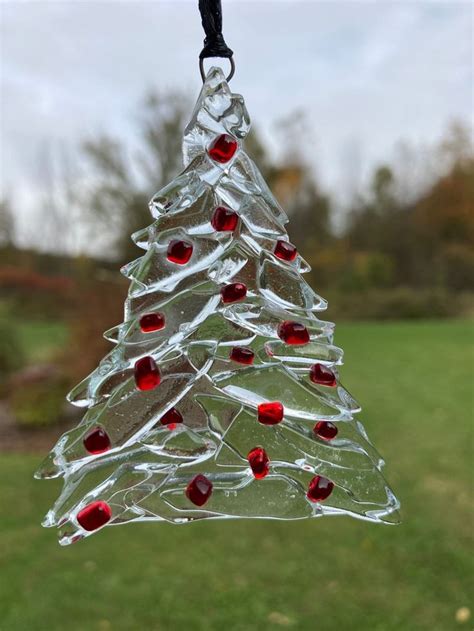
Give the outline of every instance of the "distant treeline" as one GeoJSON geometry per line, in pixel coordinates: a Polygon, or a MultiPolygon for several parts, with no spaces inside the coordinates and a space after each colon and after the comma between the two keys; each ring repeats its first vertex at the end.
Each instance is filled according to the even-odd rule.
{"type": "MultiPolygon", "coordinates": [[[[387,163],[376,168],[366,192],[355,193],[345,207],[343,220],[334,229],[334,217],[338,204],[317,182],[312,170],[295,149],[298,145],[289,128],[283,131],[288,152],[277,164],[271,159],[255,132],[248,138],[246,149],[260,167],[265,178],[290,217],[289,236],[312,268],[308,280],[315,290],[330,299],[331,317],[360,318],[432,317],[470,313],[474,277],[474,155],[469,130],[458,124],[452,126],[438,146],[416,157],[422,185],[409,183],[410,165],[387,163]]],[[[123,286],[116,268],[142,254],[129,238],[132,233],[151,223],[147,202],[151,193],[172,180],[180,172],[182,131],[189,113],[186,100],[180,95],[153,96],[148,98],[137,137],[142,143],[132,149],[123,141],[105,136],[83,143],[81,161],[88,166],[78,177],[71,177],[70,165],[66,178],[51,164],[51,189],[45,199],[39,201],[36,225],[42,236],[41,249],[62,250],[62,255],[41,254],[34,249],[22,250],[15,247],[14,209],[6,200],[1,204],[0,227],[0,286],[9,292],[28,291],[28,283],[42,286],[38,274],[62,276],[78,281],[112,285],[120,290],[115,292],[123,300],[123,286]],[[67,252],[74,230],[101,256],[71,257],[67,252]]],[[[54,287],[43,286],[44,290],[54,294],[54,287]]]]}

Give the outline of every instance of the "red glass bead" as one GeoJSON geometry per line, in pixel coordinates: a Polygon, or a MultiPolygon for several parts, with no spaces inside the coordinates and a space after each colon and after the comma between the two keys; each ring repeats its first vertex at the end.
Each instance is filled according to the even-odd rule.
{"type": "Polygon", "coordinates": [[[183,240],[173,240],[168,244],[167,255],[168,260],[172,262],[177,264],[182,265],[186,264],[190,259],[192,255],[193,250],[193,246],[190,242],[183,240]]]}
{"type": "Polygon", "coordinates": [[[214,212],[211,220],[211,224],[213,228],[217,231],[233,231],[237,226],[239,218],[237,213],[225,207],[221,206],[216,208],[214,212]]]}
{"type": "Polygon", "coordinates": [[[160,384],[161,379],[159,370],[153,358],[149,356],[145,356],[137,361],[135,364],[134,371],[135,381],[138,389],[143,391],[152,389],[156,387],[160,384]]]}
{"type": "Polygon", "coordinates": [[[269,459],[267,454],[265,450],[261,447],[257,447],[250,451],[247,457],[254,476],[257,479],[262,479],[268,474],[269,470],[269,459]]]}
{"type": "Polygon", "coordinates": [[[179,423],[183,423],[183,417],[181,413],[177,409],[173,407],[164,414],[160,419],[160,423],[167,426],[170,430],[174,430],[179,423]]]}
{"type": "Polygon", "coordinates": [[[310,501],[315,502],[319,502],[327,499],[332,492],[334,487],[334,483],[328,479],[322,476],[315,476],[310,482],[308,487],[307,496],[310,501]]]}
{"type": "Polygon", "coordinates": [[[271,402],[269,403],[263,403],[258,405],[258,421],[263,424],[268,425],[272,425],[280,423],[283,419],[284,413],[284,409],[283,405],[279,402],[271,402]]]}
{"type": "Polygon", "coordinates": [[[234,137],[228,134],[222,134],[215,139],[208,148],[208,155],[215,161],[221,163],[225,163],[231,160],[238,148],[238,144],[234,137]]]}
{"type": "Polygon", "coordinates": [[[297,255],[297,250],[295,246],[289,242],[282,240],[278,240],[275,245],[274,252],[275,256],[282,260],[289,262],[294,261],[297,255]]]}
{"type": "Polygon", "coordinates": [[[109,437],[105,430],[99,427],[96,427],[89,432],[85,437],[83,441],[84,446],[87,451],[92,454],[99,454],[109,450],[111,447],[111,442],[109,437]]]}
{"type": "Polygon", "coordinates": [[[335,375],[332,370],[321,364],[317,363],[312,366],[310,370],[310,378],[313,383],[317,384],[331,387],[335,387],[337,383],[335,375]]]}
{"type": "Polygon", "coordinates": [[[253,364],[254,360],[254,352],[250,348],[244,347],[235,347],[231,349],[230,358],[231,360],[239,363],[249,365],[253,364]]]}
{"type": "Polygon", "coordinates": [[[288,320],[281,323],[278,328],[278,336],[286,343],[292,345],[301,345],[306,344],[310,341],[309,334],[306,328],[303,324],[293,321],[288,320]]]}
{"type": "Polygon", "coordinates": [[[212,493],[213,486],[210,480],[200,473],[191,480],[186,489],[186,496],[192,503],[198,506],[203,506],[209,499],[212,493]]]}
{"type": "Polygon", "coordinates": [[[223,303],[232,303],[241,300],[246,297],[247,289],[245,285],[241,283],[233,283],[228,285],[227,285],[221,289],[221,295],[223,303]]]}
{"type": "Polygon", "coordinates": [[[320,438],[329,441],[336,437],[338,433],[338,429],[335,424],[328,421],[318,421],[313,428],[313,432],[320,438]]]}
{"type": "Polygon", "coordinates": [[[112,511],[109,505],[103,501],[96,501],[89,504],[80,511],[77,515],[77,521],[84,530],[93,531],[106,524],[112,518],[112,511]]]}
{"type": "Polygon", "coordinates": [[[145,333],[157,331],[163,329],[165,326],[165,318],[164,314],[158,312],[156,313],[145,314],[141,317],[139,322],[141,330],[145,333]]]}

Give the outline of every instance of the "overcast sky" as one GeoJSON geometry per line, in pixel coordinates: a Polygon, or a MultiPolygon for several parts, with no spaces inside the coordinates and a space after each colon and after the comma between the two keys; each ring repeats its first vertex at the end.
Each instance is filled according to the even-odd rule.
{"type": "MultiPolygon", "coordinates": [[[[295,110],[305,110],[313,138],[305,149],[325,186],[337,191],[353,164],[354,174],[367,171],[374,163],[389,156],[400,138],[417,145],[437,141],[451,118],[472,119],[473,6],[471,2],[404,1],[350,2],[224,0],[224,36],[235,52],[237,71],[231,86],[245,97],[250,114],[275,152],[279,151],[274,122],[295,110]]],[[[45,2],[1,2],[2,56],[1,74],[2,186],[27,215],[32,198],[42,186],[38,179],[38,163],[45,140],[75,145],[80,137],[103,131],[131,135],[138,105],[147,89],[186,88],[195,98],[201,84],[196,62],[203,38],[196,0],[101,2],[73,1],[45,2]]]]}

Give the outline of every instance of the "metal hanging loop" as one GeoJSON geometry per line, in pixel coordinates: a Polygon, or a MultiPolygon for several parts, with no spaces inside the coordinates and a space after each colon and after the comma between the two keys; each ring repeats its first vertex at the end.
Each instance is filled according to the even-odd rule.
{"type": "Polygon", "coordinates": [[[222,13],[221,0],[199,0],[199,8],[201,15],[203,28],[205,32],[204,46],[199,56],[199,66],[201,75],[203,82],[205,81],[204,60],[212,57],[225,58],[229,59],[231,69],[226,81],[230,81],[234,74],[235,70],[235,64],[233,58],[233,51],[227,46],[222,33],[222,13]]]}
{"type": "MultiPolygon", "coordinates": [[[[231,80],[234,75],[235,71],[235,63],[233,57],[229,57],[230,66],[230,71],[226,79],[227,83],[231,80]]],[[[204,65],[204,58],[200,58],[199,61],[199,66],[201,77],[204,84],[206,77],[206,75],[204,65]]]]}

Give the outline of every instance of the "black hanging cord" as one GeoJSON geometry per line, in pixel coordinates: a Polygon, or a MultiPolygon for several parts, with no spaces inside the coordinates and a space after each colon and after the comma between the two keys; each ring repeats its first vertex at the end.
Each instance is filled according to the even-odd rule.
{"type": "Polygon", "coordinates": [[[204,63],[204,59],[214,57],[228,58],[231,65],[231,71],[226,81],[230,81],[235,71],[235,66],[233,58],[233,51],[227,46],[222,33],[222,15],[221,0],[199,0],[199,8],[201,15],[203,28],[205,32],[204,46],[199,56],[200,64],[200,70],[203,81],[205,80],[204,63]]]}

